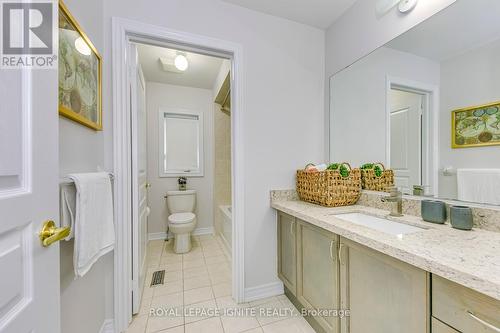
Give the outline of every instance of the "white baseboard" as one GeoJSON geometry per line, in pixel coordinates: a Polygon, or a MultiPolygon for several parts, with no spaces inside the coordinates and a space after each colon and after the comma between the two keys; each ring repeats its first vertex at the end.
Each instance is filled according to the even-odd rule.
{"type": "MultiPolygon", "coordinates": [[[[199,228],[195,229],[192,235],[199,236],[199,235],[214,234],[214,228],[212,227],[207,227],[205,228],[199,228]]],[[[163,240],[167,239],[167,235],[166,232],[158,232],[156,233],[149,233],[148,236],[148,241],[155,240],[163,240]]],[[[169,238],[171,237],[169,234],[169,238]]]]}
{"type": "Polygon", "coordinates": [[[112,319],[105,319],[100,329],[99,333],[115,333],[114,326],[114,320],[112,319]]]}
{"type": "Polygon", "coordinates": [[[280,295],[284,293],[284,287],[282,281],[271,283],[249,288],[245,288],[245,302],[255,301],[261,299],[268,297],[280,295]]]}
{"type": "Polygon", "coordinates": [[[201,235],[214,234],[214,228],[212,227],[207,227],[205,228],[198,228],[194,230],[193,235],[197,236],[201,235]]]}
{"type": "Polygon", "coordinates": [[[167,232],[158,232],[156,233],[149,233],[148,236],[148,241],[157,240],[165,240],[167,236],[166,233],[167,232]]]}

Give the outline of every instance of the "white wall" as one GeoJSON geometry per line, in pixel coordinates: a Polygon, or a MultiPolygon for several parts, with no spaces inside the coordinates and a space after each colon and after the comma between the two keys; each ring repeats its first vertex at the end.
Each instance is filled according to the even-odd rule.
{"type": "MultiPolygon", "coordinates": [[[[441,65],[441,105],[440,128],[440,168],[450,166],[457,168],[500,168],[500,146],[480,147],[455,149],[451,149],[451,111],[466,107],[500,101],[500,66],[498,60],[500,56],[500,39],[495,42],[445,61],[441,65]]],[[[440,197],[457,198],[456,176],[443,176],[441,172],[439,177],[440,185],[440,197]]]]}
{"type": "MultiPolygon", "coordinates": [[[[68,242],[62,241],[60,245],[61,293],[61,333],[89,333],[98,332],[104,320],[113,316],[113,253],[108,254],[97,262],[88,274],[78,280],[74,280],[73,259],[73,241],[68,242]]],[[[105,161],[105,152],[104,138],[111,126],[108,115],[112,111],[108,108],[104,108],[104,131],[96,132],[65,118],[60,117],[59,124],[59,158],[60,176],[64,178],[68,173],[97,171],[98,166],[110,170],[110,164],[105,161]]],[[[80,1],[70,0],[64,2],[99,51],[103,51],[104,26],[102,1],[98,0],[80,1]]]]}
{"type": "MultiPolygon", "coordinates": [[[[275,213],[269,206],[269,193],[270,189],[291,188],[295,186],[295,170],[312,161],[323,160],[324,144],[323,124],[324,118],[324,72],[325,36],[324,31],[297,23],[252,11],[217,0],[178,0],[160,1],[106,0],[104,4],[105,12],[106,48],[105,61],[110,62],[111,46],[111,17],[116,16],[187,32],[231,41],[242,45],[244,54],[243,74],[244,90],[243,130],[244,142],[244,148],[245,168],[245,280],[246,287],[254,287],[278,281],[276,271],[276,236],[275,213]]],[[[112,73],[108,65],[106,76],[112,73]]]]}
{"type": "Polygon", "coordinates": [[[438,63],[407,53],[383,47],[331,78],[331,132],[330,136],[331,160],[336,162],[349,161],[354,167],[369,162],[386,162],[386,80],[388,76],[419,82],[428,85],[439,85],[440,68],[438,63]]]}
{"type": "Polygon", "coordinates": [[[329,77],[363,57],[428,18],[455,2],[457,0],[442,0],[422,1],[409,13],[405,15],[398,12],[396,8],[381,17],[377,17],[375,9],[375,1],[358,0],[350,9],[331,26],[326,30],[326,61],[325,70],[326,74],[325,87],[325,119],[324,123],[325,139],[325,153],[328,158],[329,124],[328,97],[329,77]]]}
{"type": "Polygon", "coordinates": [[[213,118],[214,106],[212,98],[212,90],[178,86],[153,82],[146,82],[147,125],[148,167],[148,180],[151,185],[148,196],[149,205],[151,210],[148,220],[148,233],[155,233],[166,232],[166,222],[169,214],[164,197],[167,190],[178,190],[177,178],[159,178],[159,171],[158,153],[159,145],[159,136],[158,115],[160,107],[173,108],[179,108],[202,112],[204,124],[204,177],[188,177],[188,189],[193,189],[197,191],[197,203],[196,207],[197,223],[197,228],[206,230],[213,227],[213,200],[214,160],[214,133],[213,118]]]}

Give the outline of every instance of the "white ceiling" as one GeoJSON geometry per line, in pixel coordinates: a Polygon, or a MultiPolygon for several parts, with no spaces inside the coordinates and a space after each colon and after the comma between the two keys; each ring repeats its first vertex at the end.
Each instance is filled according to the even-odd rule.
{"type": "Polygon", "coordinates": [[[284,18],[323,29],[327,28],[349,8],[354,4],[356,0],[223,0],[223,1],[268,14],[284,18]]]}
{"type": "Polygon", "coordinates": [[[470,0],[466,1],[458,1],[446,9],[404,34],[387,44],[388,47],[430,59],[440,62],[486,44],[500,38],[500,1],[496,0],[470,0]]]}
{"type": "Polygon", "coordinates": [[[159,58],[163,56],[174,58],[176,54],[176,50],[156,46],[141,44],[137,44],[139,59],[146,81],[156,82],[197,88],[212,89],[221,66],[223,60],[219,58],[187,52],[185,53],[189,63],[188,69],[182,73],[176,73],[164,71],[160,62],[159,58]]]}

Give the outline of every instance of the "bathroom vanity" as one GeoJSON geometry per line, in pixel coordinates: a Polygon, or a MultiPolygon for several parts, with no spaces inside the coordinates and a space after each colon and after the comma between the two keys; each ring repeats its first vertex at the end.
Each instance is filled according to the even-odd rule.
{"type": "Polygon", "coordinates": [[[393,229],[381,231],[343,219],[341,214],[354,213],[385,219],[387,211],[359,205],[335,208],[326,208],[295,200],[272,201],[272,207],[277,210],[278,249],[278,276],[283,281],[287,295],[299,309],[344,310],[339,315],[311,316],[307,319],[318,332],[367,333],[411,333],[434,332],[440,333],[455,332],[473,333],[480,332],[500,332],[500,233],[478,230],[467,232],[455,230],[446,225],[434,225],[422,222],[420,218],[406,215],[389,221],[419,229],[410,232],[392,233],[393,229]]]}
{"type": "MultiPolygon", "coordinates": [[[[287,295],[299,308],[345,310],[350,315],[342,316],[321,315],[307,317],[318,332],[353,333],[500,333],[500,86],[498,78],[500,71],[500,2],[495,0],[455,1],[455,3],[330,77],[329,144],[329,163],[347,162],[355,168],[371,164],[382,165],[392,170],[396,190],[382,201],[394,201],[399,205],[390,214],[404,216],[388,218],[389,206],[380,200],[388,193],[363,191],[356,206],[326,208],[299,201],[293,191],[274,191],[271,206],[277,210],[278,276],[283,281],[287,295]],[[448,223],[439,225],[421,221],[420,206],[422,197],[462,206],[467,229],[474,223],[472,231],[452,229],[448,223]]],[[[440,224],[451,215],[453,223],[461,221],[442,209],[440,224]]]]}

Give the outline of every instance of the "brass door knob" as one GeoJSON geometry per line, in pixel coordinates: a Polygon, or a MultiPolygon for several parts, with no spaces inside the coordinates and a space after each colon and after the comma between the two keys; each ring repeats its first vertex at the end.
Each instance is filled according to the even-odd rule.
{"type": "Polygon", "coordinates": [[[145,186],[146,188],[150,188],[151,186],[151,184],[150,183],[146,183],[145,186]]]}
{"type": "Polygon", "coordinates": [[[49,220],[49,221],[44,222],[43,226],[39,234],[40,239],[42,246],[47,247],[54,243],[63,239],[67,237],[70,233],[70,227],[57,228],[54,221],[49,220]]]}

